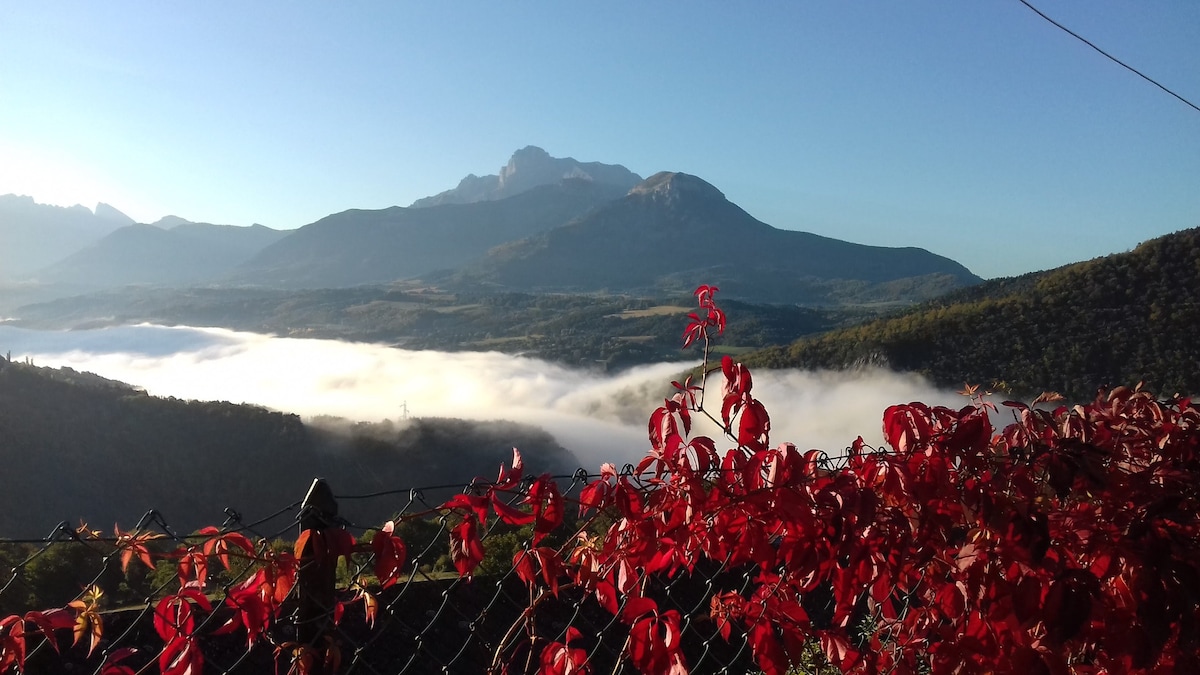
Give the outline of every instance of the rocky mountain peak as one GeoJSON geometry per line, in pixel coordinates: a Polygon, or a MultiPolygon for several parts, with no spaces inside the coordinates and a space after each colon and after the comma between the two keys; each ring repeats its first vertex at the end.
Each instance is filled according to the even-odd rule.
{"type": "Polygon", "coordinates": [[[178,226],[188,224],[191,222],[181,217],[173,215],[168,215],[161,218],[153,224],[158,227],[164,229],[171,229],[178,226]]]}
{"type": "Polygon", "coordinates": [[[540,147],[530,145],[516,151],[498,173],[485,176],[470,174],[461,180],[456,188],[413,202],[412,207],[427,207],[455,203],[469,203],[501,199],[515,195],[541,185],[557,184],[565,179],[579,179],[616,187],[622,190],[629,189],[641,181],[641,177],[620,165],[611,165],[598,162],[581,162],[570,157],[556,158],[540,147]]]}
{"type": "Polygon", "coordinates": [[[535,171],[542,170],[549,165],[553,165],[554,159],[545,150],[536,146],[530,145],[514,152],[506,166],[501,169],[499,176],[502,184],[505,178],[516,174],[521,171],[535,171]]]}
{"type": "Polygon", "coordinates": [[[95,216],[104,220],[118,223],[123,226],[133,224],[134,220],[130,217],[107,203],[100,202],[96,206],[94,212],[95,216]]]}
{"type": "Polygon", "coordinates": [[[715,187],[697,176],[684,173],[663,171],[653,175],[631,189],[629,195],[647,195],[653,198],[675,201],[683,197],[720,200],[725,200],[725,195],[715,187]]]}

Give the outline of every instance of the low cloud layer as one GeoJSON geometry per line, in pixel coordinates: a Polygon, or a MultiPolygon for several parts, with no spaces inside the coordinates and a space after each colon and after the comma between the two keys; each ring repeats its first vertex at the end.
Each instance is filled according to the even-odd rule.
{"type": "MultiPolygon", "coordinates": [[[[598,375],[538,360],[497,353],[408,351],[381,345],[324,340],[285,338],[219,329],[141,325],[81,331],[53,332],[29,331],[0,325],[0,351],[11,351],[14,361],[30,357],[37,365],[69,367],[142,386],[152,395],[256,404],[309,417],[326,414],[364,421],[400,418],[404,404],[410,416],[516,420],[544,427],[591,468],[605,461],[620,463],[638,460],[647,450],[646,419],[670,389],[669,382],[688,364],[668,363],[643,366],[615,375],[598,375]]],[[[757,371],[754,391],[772,415],[772,440],[837,453],[861,434],[869,444],[881,444],[880,419],[887,405],[918,400],[932,404],[963,405],[962,397],[933,388],[921,378],[882,371],[847,373],[785,371],[757,371]]],[[[719,412],[720,377],[711,385],[710,407],[719,412]]],[[[711,427],[700,431],[719,436],[719,431],[711,427]]]]}

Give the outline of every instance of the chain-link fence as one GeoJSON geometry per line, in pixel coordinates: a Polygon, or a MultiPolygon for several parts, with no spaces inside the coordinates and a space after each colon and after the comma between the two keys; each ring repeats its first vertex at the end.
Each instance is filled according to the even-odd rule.
{"type": "MultiPolygon", "coordinates": [[[[361,495],[341,495],[318,479],[304,498],[252,523],[228,508],[226,521],[195,533],[179,533],[161,513],[148,511],[131,531],[107,533],[63,523],[41,540],[0,539],[0,618],[10,617],[0,631],[8,663],[0,659],[0,672],[120,674],[170,672],[189,663],[202,664],[204,673],[536,673],[543,645],[567,641],[586,652],[593,673],[637,673],[625,658],[630,629],[587,590],[553,580],[537,589],[518,578],[513,557],[529,549],[530,531],[491,517],[480,534],[483,556],[470,579],[457,573],[448,544],[460,516],[442,506],[447,494],[480,492],[482,486],[409,488],[361,495]],[[381,524],[354,522],[338,514],[378,512],[395,523],[394,534],[406,547],[402,568],[384,585],[376,573],[379,552],[370,546],[381,524]],[[341,555],[317,557],[293,551],[302,531],[338,533],[333,539],[356,542],[341,555]],[[172,648],[171,639],[186,632],[186,641],[172,648]]],[[[745,639],[735,634],[726,640],[710,615],[710,597],[717,591],[746,592],[756,571],[699,563],[691,573],[655,577],[644,592],[661,608],[679,613],[681,650],[694,673],[747,673],[755,670],[745,639]]],[[[596,476],[580,472],[553,478],[566,504],[566,521],[540,542],[564,550],[589,531],[599,534],[608,524],[603,513],[586,522],[576,520],[579,491],[596,476]]],[[[531,483],[527,480],[510,495],[516,505],[531,483]]]]}

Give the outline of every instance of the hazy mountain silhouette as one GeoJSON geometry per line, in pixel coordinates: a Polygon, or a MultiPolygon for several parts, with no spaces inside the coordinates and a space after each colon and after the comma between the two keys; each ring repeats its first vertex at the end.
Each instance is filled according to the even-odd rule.
{"type": "Polygon", "coordinates": [[[290,234],[260,225],[244,227],[191,222],[169,215],[154,225],[132,224],[114,231],[93,244],[39,271],[37,279],[45,283],[82,285],[95,288],[134,284],[177,285],[205,282],[228,273],[266,247],[290,234]]]}
{"type": "Polygon", "coordinates": [[[448,204],[459,204],[504,199],[538,186],[554,184],[566,178],[578,178],[616,187],[623,192],[631,188],[643,179],[621,165],[610,165],[597,162],[580,162],[572,158],[555,158],[539,147],[528,146],[513,153],[508,163],[496,174],[484,176],[469,175],[461,180],[457,187],[432,196],[416,200],[411,206],[419,208],[448,204]]]}
{"type": "MultiPolygon", "coordinates": [[[[644,181],[622,166],[552,157],[539,147],[519,149],[497,175],[465,178],[457,188],[403,207],[338,212],[291,232],[194,224],[170,215],[154,225],[127,225],[82,250],[72,250],[37,267],[42,297],[125,284],[236,284],[288,289],[340,288],[418,278],[440,285],[466,285],[534,292],[610,292],[659,295],[687,292],[702,282],[720,285],[726,295],[755,301],[816,304],[911,303],[980,281],[957,262],[917,248],[886,248],[854,244],[809,233],[777,229],[755,219],[702,179],[683,173],[662,172],[644,181]]],[[[102,205],[95,215],[80,207],[52,212],[82,218],[94,228],[123,220],[122,214],[102,205]]]]}
{"type": "Polygon", "coordinates": [[[919,248],[887,248],[855,244],[803,232],[776,229],[753,218],[706,181],[689,174],[662,172],[638,184],[625,197],[557,229],[494,249],[483,260],[460,271],[453,279],[460,282],[479,282],[519,290],[655,292],[688,290],[701,283],[719,284],[725,295],[774,302],[823,302],[921,299],[981,280],[962,265],[919,248]]]}
{"type": "Polygon", "coordinates": [[[293,234],[263,250],[228,278],[233,282],[297,288],[341,287],[389,281],[421,275],[441,269],[456,268],[485,254],[492,247],[554,228],[619,197],[625,189],[600,182],[575,178],[537,187],[503,199],[465,204],[447,204],[425,208],[395,207],[379,210],[351,210],[329,216],[296,230],[293,234]]]}
{"type": "Polygon", "coordinates": [[[31,197],[8,194],[0,196],[0,278],[17,279],[59,260],[88,245],[120,227],[131,224],[133,220],[113,207],[102,203],[97,205],[95,212],[83,206],[62,207],[37,203],[31,197]]]}

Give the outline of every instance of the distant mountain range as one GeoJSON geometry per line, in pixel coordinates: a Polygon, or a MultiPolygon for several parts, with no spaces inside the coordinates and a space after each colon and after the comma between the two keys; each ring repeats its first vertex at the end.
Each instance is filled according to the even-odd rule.
{"type": "Polygon", "coordinates": [[[107,234],[119,228],[134,223],[129,217],[107,204],[98,204],[95,211],[79,205],[67,208],[36,203],[30,196],[0,195],[0,279],[18,279],[62,259],[68,254],[97,241],[107,234]]]}
{"type": "MultiPolygon", "coordinates": [[[[718,283],[727,295],[755,301],[816,304],[911,303],[980,281],[956,262],[921,249],[872,247],[773,227],[756,220],[699,177],[665,171],[645,180],[622,166],[554,157],[532,145],[516,152],[496,176],[466,176],[455,188],[415,202],[411,207],[344,211],[290,232],[189,223],[174,217],[153,225],[135,225],[105,209],[92,214],[81,207],[63,210],[93,228],[68,236],[66,226],[56,226],[63,234],[39,256],[11,255],[27,262],[9,277],[62,286],[72,292],[133,284],[243,286],[288,289],[340,288],[418,278],[445,287],[541,292],[593,292],[669,294],[688,291],[701,283],[718,283]],[[60,251],[57,259],[45,260],[52,249],[60,251]]],[[[51,231],[42,221],[7,226],[5,230],[51,231]]]]}
{"type": "Polygon", "coordinates": [[[379,210],[353,210],[332,215],[299,229],[286,238],[263,250],[228,276],[228,282],[283,288],[343,287],[417,277],[439,270],[457,268],[483,256],[493,247],[552,229],[624,194],[624,189],[599,182],[573,178],[533,187],[523,193],[491,201],[412,208],[395,207],[379,210]]]}
{"type": "Polygon", "coordinates": [[[686,292],[703,283],[719,285],[725,296],[769,302],[835,303],[925,299],[980,280],[959,263],[918,248],[882,248],[849,243],[808,233],[774,228],[753,218],[703,179],[683,173],[661,172],[637,185],[627,194],[567,224],[493,250],[481,262],[466,267],[452,278],[460,282],[472,281],[505,288],[534,291],[600,291],[654,293],[686,292]]]}
{"type": "Polygon", "coordinates": [[[245,227],[190,222],[176,217],[168,217],[155,224],[131,224],[110,233],[95,243],[38,272],[36,279],[48,283],[87,285],[99,283],[106,286],[137,284],[184,285],[209,282],[230,272],[269,245],[282,239],[290,233],[256,225],[245,227]]]}
{"type": "Polygon", "coordinates": [[[961,386],[964,382],[1032,398],[1044,390],[1055,390],[1076,400],[1090,400],[1099,386],[1131,386],[1141,380],[1162,396],[1200,392],[1200,352],[1196,347],[1196,331],[1200,324],[1200,231],[1199,227],[1147,241],[1135,250],[1019,277],[995,280],[954,292],[900,314],[748,355],[747,364],[776,368],[851,368],[862,365],[877,365],[924,374],[943,386],[961,386]]]}

